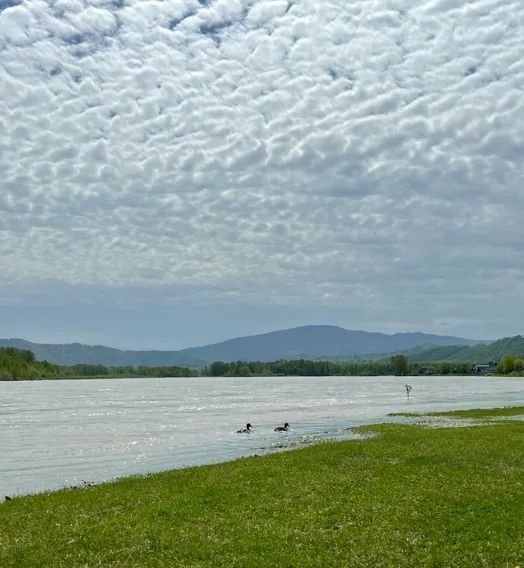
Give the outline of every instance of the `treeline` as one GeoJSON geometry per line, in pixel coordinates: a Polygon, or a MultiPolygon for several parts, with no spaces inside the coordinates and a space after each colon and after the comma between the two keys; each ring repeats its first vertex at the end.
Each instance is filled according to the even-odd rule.
{"type": "Polygon", "coordinates": [[[78,364],[67,366],[60,366],[62,377],[74,378],[79,377],[128,377],[132,378],[143,377],[178,377],[195,376],[198,374],[193,370],[185,367],[173,366],[150,367],[146,366],[123,366],[109,367],[101,365],[85,364],[78,364]]]}
{"type": "Polygon", "coordinates": [[[76,378],[99,377],[115,378],[120,377],[175,377],[196,376],[196,372],[190,368],[175,366],[155,367],[139,366],[107,367],[102,365],[80,364],[67,366],[52,364],[46,361],[36,361],[34,354],[28,350],[23,350],[7,347],[0,347],[0,380],[12,380],[58,378],[76,378]]]}
{"type": "MultiPolygon", "coordinates": [[[[410,363],[404,355],[396,355],[385,361],[375,361],[359,362],[353,361],[301,360],[281,360],[273,362],[258,362],[248,361],[226,362],[215,362],[203,369],[202,374],[209,376],[272,376],[287,375],[310,376],[383,376],[388,375],[409,376],[427,374],[428,369],[419,363],[410,363]]],[[[452,364],[448,362],[433,363],[430,373],[441,374],[453,374],[462,375],[473,374],[472,365],[468,363],[462,363],[452,364]]]]}
{"type": "MultiPolygon", "coordinates": [[[[433,374],[438,375],[462,375],[475,374],[475,368],[471,363],[455,362],[432,362],[427,365],[410,362],[405,355],[394,355],[387,360],[375,361],[361,361],[297,360],[282,360],[271,362],[246,361],[226,362],[217,361],[204,368],[199,372],[186,367],[172,366],[159,366],[155,367],[141,366],[130,366],[108,367],[103,365],[83,364],[64,366],[36,360],[32,351],[0,346],[0,380],[105,377],[109,378],[126,377],[191,377],[199,375],[210,376],[381,376],[389,375],[410,376],[433,374]]],[[[506,355],[495,369],[498,374],[511,375],[524,375],[524,359],[506,355]]]]}
{"type": "Polygon", "coordinates": [[[515,375],[520,376],[524,374],[524,359],[509,355],[504,357],[503,358],[497,368],[497,372],[506,375],[515,375]]]}

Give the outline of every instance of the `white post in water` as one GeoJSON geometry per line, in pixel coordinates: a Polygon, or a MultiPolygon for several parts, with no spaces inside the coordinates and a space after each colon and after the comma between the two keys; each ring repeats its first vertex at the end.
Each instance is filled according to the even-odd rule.
{"type": "Polygon", "coordinates": [[[412,389],[412,386],[410,384],[406,384],[405,387],[408,400],[410,397],[410,393],[412,389]]]}

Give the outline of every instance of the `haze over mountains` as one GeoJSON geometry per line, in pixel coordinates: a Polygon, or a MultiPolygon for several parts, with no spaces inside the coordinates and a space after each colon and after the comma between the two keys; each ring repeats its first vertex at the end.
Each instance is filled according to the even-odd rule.
{"type": "Polygon", "coordinates": [[[397,333],[392,335],[362,331],[350,330],[335,326],[321,325],[311,325],[276,331],[252,336],[236,338],[214,344],[175,351],[139,351],[123,350],[102,346],[90,346],[77,343],[67,344],[39,344],[19,339],[0,339],[0,346],[10,346],[33,351],[38,359],[64,365],[83,363],[111,366],[165,366],[170,365],[201,366],[214,361],[228,361],[245,360],[272,361],[280,359],[346,357],[383,353],[404,352],[415,348],[447,346],[472,346],[483,342],[471,339],[420,333],[397,333]]]}

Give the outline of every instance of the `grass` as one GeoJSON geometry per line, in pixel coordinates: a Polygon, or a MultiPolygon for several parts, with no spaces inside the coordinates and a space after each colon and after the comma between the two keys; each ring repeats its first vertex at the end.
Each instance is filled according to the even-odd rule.
{"type": "Polygon", "coordinates": [[[524,406],[517,406],[513,407],[507,407],[488,409],[455,410],[451,411],[431,413],[435,416],[446,416],[458,418],[480,418],[478,419],[486,418],[509,417],[513,416],[524,415],[524,406]]]}
{"type": "Polygon", "coordinates": [[[387,424],[366,428],[380,434],[372,439],[322,444],[296,451],[122,480],[100,486],[18,498],[0,505],[0,567],[68,567],[240,567],[374,567],[459,567],[513,568],[524,563],[524,422],[510,421],[472,428],[426,429],[417,426],[387,424]]]}
{"type": "Polygon", "coordinates": [[[484,419],[524,415],[524,406],[513,406],[511,407],[506,407],[487,409],[479,409],[459,410],[432,412],[426,414],[416,413],[390,413],[389,416],[401,416],[410,417],[431,416],[445,416],[455,418],[461,418],[484,419]]]}

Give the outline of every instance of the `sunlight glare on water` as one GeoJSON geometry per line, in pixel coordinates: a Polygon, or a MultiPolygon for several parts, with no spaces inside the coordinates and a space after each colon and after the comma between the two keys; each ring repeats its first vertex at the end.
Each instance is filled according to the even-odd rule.
{"type": "Polygon", "coordinates": [[[99,482],[129,475],[222,461],[248,455],[259,454],[285,446],[304,443],[311,440],[344,436],[348,427],[391,420],[388,414],[394,412],[424,412],[465,408],[481,408],[524,404],[524,382],[523,378],[465,377],[290,377],[211,378],[198,378],[0,382],[0,496],[31,493],[89,482],[99,482]],[[273,427],[288,421],[293,429],[286,433],[274,433],[273,427]],[[249,421],[255,430],[247,436],[235,433],[249,421]],[[407,381],[414,387],[408,401],[404,386],[407,381]]]}

